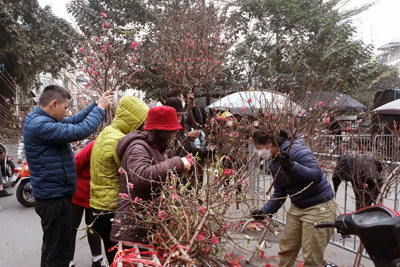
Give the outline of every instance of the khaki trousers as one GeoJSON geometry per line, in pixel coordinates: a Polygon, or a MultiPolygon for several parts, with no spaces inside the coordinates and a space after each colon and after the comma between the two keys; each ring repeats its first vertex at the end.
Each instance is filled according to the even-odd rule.
{"type": "Polygon", "coordinates": [[[324,251],[333,232],[333,228],[328,228],[318,229],[314,227],[314,222],[333,221],[336,219],[336,207],[333,199],[323,203],[305,209],[301,209],[292,204],[288,212],[286,219],[286,225],[284,229],[283,235],[280,241],[280,250],[279,255],[280,259],[279,266],[293,266],[297,256],[302,247],[304,262],[304,267],[321,267],[323,260],[324,251]]]}

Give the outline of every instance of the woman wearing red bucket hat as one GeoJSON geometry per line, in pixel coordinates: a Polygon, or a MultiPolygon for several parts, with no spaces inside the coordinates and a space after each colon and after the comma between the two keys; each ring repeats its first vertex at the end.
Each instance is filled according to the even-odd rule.
{"type": "Polygon", "coordinates": [[[167,106],[153,107],[149,110],[145,126],[144,131],[135,131],[127,135],[120,140],[116,149],[117,154],[122,164],[122,169],[120,177],[120,185],[118,202],[111,233],[111,240],[116,241],[147,243],[146,238],[148,234],[148,229],[138,228],[131,229],[137,224],[136,218],[131,215],[140,212],[137,207],[132,207],[132,200],[137,199],[148,202],[159,197],[162,182],[166,180],[169,170],[175,170],[176,173],[181,174],[190,170],[191,165],[186,158],[181,158],[177,156],[167,159],[164,153],[170,142],[175,138],[177,131],[181,129],[175,109],[167,106]],[[130,199],[125,198],[126,194],[130,196],[130,199]]]}

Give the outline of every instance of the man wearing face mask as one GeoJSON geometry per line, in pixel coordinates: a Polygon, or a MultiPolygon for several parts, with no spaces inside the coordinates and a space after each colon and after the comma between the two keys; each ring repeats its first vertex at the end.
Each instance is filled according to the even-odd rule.
{"type": "Polygon", "coordinates": [[[302,248],[304,260],[304,266],[322,266],[324,251],[333,232],[333,228],[316,229],[313,223],[323,221],[334,221],[336,217],[336,209],[334,201],[334,192],[310,149],[303,144],[303,140],[289,138],[288,133],[282,129],[272,131],[264,129],[255,131],[252,139],[260,157],[270,160],[269,169],[274,179],[274,191],[269,201],[260,209],[252,212],[253,219],[261,220],[277,212],[289,195],[291,202],[291,206],[287,214],[285,228],[280,241],[279,266],[293,266],[299,252],[302,248]]]}

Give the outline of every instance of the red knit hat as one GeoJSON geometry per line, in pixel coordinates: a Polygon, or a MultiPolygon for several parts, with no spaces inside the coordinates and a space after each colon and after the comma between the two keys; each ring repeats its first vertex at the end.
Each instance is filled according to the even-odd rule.
{"type": "Polygon", "coordinates": [[[146,122],[144,130],[152,131],[153,129],[171,131],[181,130],[182,128],[178,120],[177,114],[174,108],[167,106],[158,106],[150,108],[150,109],[148,113],[146,122]]]}

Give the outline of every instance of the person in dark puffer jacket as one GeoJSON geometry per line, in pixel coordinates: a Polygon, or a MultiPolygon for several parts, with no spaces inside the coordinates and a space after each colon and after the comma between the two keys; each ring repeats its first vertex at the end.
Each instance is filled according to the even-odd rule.
{"type": "Polygon", "coordinates": [[[334,193],[331,186],[318,164],[310,149],[304,145],[301,139],[291,139],[285,130],[277,130],[273,131],[260,129],[255,131],[253,135],[253,141],[260,157],[270,161],[269,168],[274,179],[274,192],[268,202],[260,209],[252,212],[254,219],[263,219],[263,214],[270,216],[278,211],[289,194],[292,204],[287,214],[285,228],[280,241],[279,266],[293,266],[300,249],[302,248],[305,266],[322,266],[324,251],[333,232],[331,228],[316,229],[313,223],[323,221],[334,221],[336,217],[336,207],[334,201],[334,193]]]}
{"type": "Polygon", "coordinates": [[[74,159],[69,143],[84,139],[93,133],[100,124],[104,117],[106,109],[110,106],[113,96],[111,92],[106,92],[100,97],[98,106],[94,102],[85,109],[72,117],[65,117],[71,98],[70,93],[62,87],[55,85],[49,85],[44,90],[40,98],[39,106],[26,116],[24,127],[24,139],[26,158],[29,167],[32,193],[35,198],[35,211],[40,216],[43,233],[43,239],[41,261],[41,266],[67,266],[71,257],[73,245],[71,217],[71,211],[72,197],[76,190],[77,184],[77,178],[74,159]]]}

